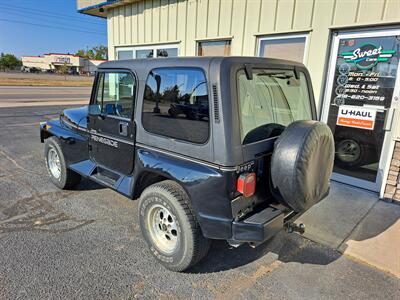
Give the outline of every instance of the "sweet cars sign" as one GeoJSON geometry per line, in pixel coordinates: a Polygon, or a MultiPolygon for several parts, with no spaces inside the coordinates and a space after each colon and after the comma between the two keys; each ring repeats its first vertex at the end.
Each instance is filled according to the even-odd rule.
{"type": "Polygon", "coordinates": [[[396,51],[394,50],[383,50],[383,46],[377,46],[371,43],[367,43],[358,48],[354,49],[353,51],[345,52],[341,53],[344,58],[346,62],[351,62],[355,64],[358,68],[363,69],[369,69],[376,65],[379,62],[387,62],[392,56],[396,51]]]}
{"type": "Polygon", "coordinates": [[[376,109],[367,108],[360,106],[351,106],[343,105],[339,107],[336,125],[357,128],[370,130],[374,130],[376,115],[376,109]]]}

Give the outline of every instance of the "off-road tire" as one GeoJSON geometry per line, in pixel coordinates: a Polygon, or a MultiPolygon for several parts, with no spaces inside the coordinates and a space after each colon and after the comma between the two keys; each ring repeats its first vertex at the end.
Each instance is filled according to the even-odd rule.
{"type": "Polygon", "coordinates": [[[280,196],[278,199],[298,213],[304,212],[327,196],[329,192],[330,182],[333,167],[335,146],[332,132],[328,126],[322,122],[312,121],[297,121],[290,124],[283,132],[275,142],[274,149],[271,160],[271,177],[274,193],[278,192],[280,196]]]}
{"type": "Polygon", "coordinates": [[[67,168],[67,167],[64,155],[62,151],[61,145],[59,139],[56,137],[51,137],[46,139],[45,143],[44,152],[46,168],[52,182],[56,186],[61,189],[70,189],[77,185],[81,180],[81,176],[77,173],[67,168]],[[57,153],[59,158],[61,170],[61,174],[59,178],[54,177],[51,172],[49,168],[48,157],[48,153],[50,149],[54,149],[57,153]]]}
{"type": "Polygon", "coordinates": [[[164,266],[168,269],[173,271],[180,272],[186,270],[194,265],[207,255],[211,244],[210,240],[204,237],[196,218],[188,196],[182,187],[177,183],[171,180],[167,180],[152,185],[146,188],[141,195],[139,202],[139,217],[142,234],[153,256],[164,266]],[[153,205],[160,205],[165,207],[173,214],[178,230],[178,247],[171,253],[167,253],[163,252],[152,237],[147,222],[149,211],[153,205]]]}

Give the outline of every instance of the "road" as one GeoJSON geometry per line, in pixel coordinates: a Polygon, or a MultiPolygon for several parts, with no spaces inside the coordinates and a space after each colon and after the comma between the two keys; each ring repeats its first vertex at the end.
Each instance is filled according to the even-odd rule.
{"type": "Polygon", "coordinates": [[[244,245],[235,250],[222,241],[214,242],[211,251],[204,261],[185,273],[174,273],[166,270],[152,258],[141,236],[138,221],[137,201],[132,201],[112,191],[85,180],[73,190],[61,191],[51,184],[46,173],[43,156],[43,144],[39,142],[38,129],[39,122],[56,116],[66,106],[0,107],[0,299],[67,299],[71,298],[96,299],[100,298],[123,299],[142,298],[271,299],[319,299],[323,298],[340,299],[346,298],[361,299],[400,299],[399,281],[393,277],[342,256],[337,252],[310,241],[298,235],[282,232],[270,241],[254,249],[244,245]]]}
{"type": "Polygon", "coordinates": [[[0,79],[10,79],[8,78],[15,79],[42,79],[55,80],[66,81],[64,80],[71,81],[89,81],[93,79],[95,77],[91,76],[90,77],[86,76],[64,75],[53,73],[28,73],[16,71],[12,71],[14,72],[0,72],[0,79]]]}
{"type": "Polygon", "coordinates": [[[91,87],[37,87],[5,86],[0,86],[0,108],[28,106],[59,105],[65,103],[76,105],[83,104],[87,104],[89,100],[91,91],[91,87]]]}

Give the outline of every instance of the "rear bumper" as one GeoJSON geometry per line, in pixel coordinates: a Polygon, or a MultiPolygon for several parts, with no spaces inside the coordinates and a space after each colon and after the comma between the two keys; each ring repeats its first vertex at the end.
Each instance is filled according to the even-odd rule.
{"type": "Polygon", "coordinates": [[[272,207],[268,207],[263,210],[243,220],[239,221],[232,221],[232,240],[236,242],[246,242],[261,243],[271,238],[279,232],[283,228],[284,222],[284,213],[280,210],[272,207]]]}

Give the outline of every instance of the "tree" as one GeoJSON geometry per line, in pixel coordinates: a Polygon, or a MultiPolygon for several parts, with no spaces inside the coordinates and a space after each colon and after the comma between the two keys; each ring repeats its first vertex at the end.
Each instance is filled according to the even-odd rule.
{"type": "Polygon", "coordinates": [[[103,45],[99,45],[87,50],[81,49],[77,51],[75,55],[88,59],[96,59],[100,60],[104,59],[108,59],[108,54],[107,56],[108,50],[109,49],[105,46],[103,45]]]}
{"type": "Polygon", "coordinates": [[[106,46],[102,45],[97,45],[99,46],[93,47],[93,49],[95,53],[94,59],[102,60],[103,59],[107,59],[108,57],[108,48],[106,46]]]}
{"type": "Polygon", "coordinates": [[[69,68],[68,64],[64,62],[64,64],[60,66],[59,67],[57,71],[59,72],[57,73],[64,75],[65,80],[66,80],[66,76],[68,73],[70,68],[69,68]]]}
{"type": "Polygon", "coordinates": [[[81,57],[86,58],[86,55],[85,50],[81,49],[79,50],[74,54],[81,57]]]}
{"type": "Polygon", "coordinates": [[[21,62],[15,55],[11,54],[7,54],[1,53],[0,60],[0,70],[6,71],[8,70],[12,70],[23,64],[21,62]]]}
{"type": "Polygon", "coordinates": [[[87,58],[90,59],[94,59],[95,54],[93,50],[91,49],[89,49],[86,53],[87,58]]]}

